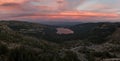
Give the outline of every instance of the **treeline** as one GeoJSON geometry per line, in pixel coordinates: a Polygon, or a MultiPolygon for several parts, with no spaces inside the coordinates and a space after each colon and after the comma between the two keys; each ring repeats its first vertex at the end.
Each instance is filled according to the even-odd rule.
{"type": "Polygon", "coordinates": [[[24,46],[22,46],[10,49],[9,47],[8,49],[8,46],[4,44],[0,43],[0,60],[5,61],[79,61],[79,59],[78,59],[76,54],[71,51],[67,51],[63,53],[65,54],[60,55],[60,52],[55,51],[43,50],[39,51],[41,50],[38,51],[31,48],[27,48],[24,46]]]}

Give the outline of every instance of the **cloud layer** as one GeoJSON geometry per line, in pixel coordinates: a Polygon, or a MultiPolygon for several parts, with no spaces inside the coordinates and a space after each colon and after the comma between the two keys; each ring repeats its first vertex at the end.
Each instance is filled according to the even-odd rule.
{"type": "Polygon", "coordinates": [[[35,20],[44,21],[63,21],[61,20],[72,21],[74,20],[79,21],[120,21],[120,3],[119,5],[120,0],[0,0],[0,19],[2,20],[6,20],[10,19],[15,20],[32,20],[30,21],[34,20],[35,22],[35,20]]]}

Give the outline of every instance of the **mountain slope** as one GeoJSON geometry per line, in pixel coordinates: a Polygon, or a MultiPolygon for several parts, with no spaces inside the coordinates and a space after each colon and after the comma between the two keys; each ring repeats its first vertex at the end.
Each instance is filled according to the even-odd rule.
{"type": "MultiPolygon", "coordinates": [[[[24,25],[20,22],[21,23],[17,22],[19,23],[14,22],[13,24],[9,24],[9,22],[5,22],[5,23],[2,22],[0,26],[0,60],[5,61],[74,61],[72,60],[77,61],[79,61],[76,56],[76,54],[71,51],[64,51],[63,49],[63,52],[61,46],[60,48],[58,44],[52,42],[46,41],[42,39],[31,36],[25,35],[17,30],[10,27],[12,25],[16,26],[17,25],[22,24],[21,26],[23,25],[23,26],[27,25],[30,27],[32,27],[32,26],[29,25],[27,23],[25,24],[24,25]],[[72,59],[67,59],[70,58],[72,59]]],[[[33,27],[33,28],[37,28],[35,27],[33,27]]]]}
{"type": "Polygon", "coordinates": [[[120,58],[120,37],[119,39],[120,31],[120,23],[88,23],[72,26],[66,27],[70,29],[71,29],[76,33],[65,35],[66,34],[58,35],[56,32],[56,26],[52,26],[40,24],[26,22],[14,21],[1,21],[0,24],[0,60],[5,61],[84,61],[99,61],[108,58],[120,58]]]}

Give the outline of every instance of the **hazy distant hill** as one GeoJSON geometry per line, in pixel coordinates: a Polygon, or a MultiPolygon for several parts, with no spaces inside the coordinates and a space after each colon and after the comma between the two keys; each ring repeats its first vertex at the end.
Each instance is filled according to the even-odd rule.
{"type": "Polygon", "coordinates": [[[16,21],[0,21],[0,60],[5,61],[99,61],[103,59],[116,58],[120,58],[120,37],[119,39],[120,33],[120,23],[87,23],[79,24],[71,26],[66,27],[62,26],[62,27],[70,29],[74,31],[74,33],[72,34],[59,34],[55,33],[57,32],[56,28],[59,28],[59,26],[47,25],[35,23],[26,22],[16,21]]]}
{"type": "Polygon", "coordinates": [[[40,22],[40,24],[52,25],[57,26],[72,26],[80,24],[82,24],[82,22],[62,22],[56,21],[58,22],[52,21],[54,22],[50,21],[47,21],[49,22],[40,22]]]}

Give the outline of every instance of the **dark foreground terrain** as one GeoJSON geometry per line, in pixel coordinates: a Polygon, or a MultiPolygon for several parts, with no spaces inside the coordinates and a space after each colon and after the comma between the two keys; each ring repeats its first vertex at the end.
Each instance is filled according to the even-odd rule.
{"type": "Polygon", "coordinates": [[[55,29],[60,27],[58,26],[46,25],[35,23],[24,22],[16,21],[0,21],[0,61],[99,61],[104,60],[102,61],[108,60],[112,60],[112,59],[116,60],[120,58],[120,23],[87,23],[79,24],[71,26],[63,26],[61,27],[67,28],[75,32],[71,34],[57,34],[56,32],[58,31],[55,29]]]}

